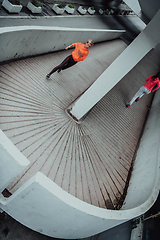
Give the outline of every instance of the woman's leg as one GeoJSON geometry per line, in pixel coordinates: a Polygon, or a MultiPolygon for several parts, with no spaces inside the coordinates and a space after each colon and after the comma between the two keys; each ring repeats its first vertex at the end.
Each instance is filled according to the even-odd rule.
{"type": "Polygon", "coordinates": [[[141,98],[144,94],[148,94],[151,92],[143,86],[139,89],[139,90],[134,96],[130,102],[129,105],[132,105],[134,101],[138,98],[141,98]]]}
{"type": "Polygon", "coordinates": [[[68,61],[67,62],[62,65],[64,66],[61,66],[61,69],[64,70],[76,64],[78,62],[75,62],[72,56],[73,55],[68,56],[70,57],[68,61]]]}
{"type": "Polygon", "coordinates": [[[53,70],[48,74],[49,76],[55,72],[59,69],[59,70],[63,68],[61,67],[63,67],[68,64],[69,60],[71,55],[67,57],[66,57],[62,63],[54,68],[55,69],[51,69],[53,70]]]}
{"type": "Polygon", "coordinates": [[[49,76],[58,70],[59,73],[60,71],[70,67],[77,63],[77,62],[74,61],[71,54],[70,56],[69,54],[69,56],[65,58],[63,62],[59,65],[57,66],[53,69],[52,70],[47,76],[47,77],[51,77],[49,76]]]}

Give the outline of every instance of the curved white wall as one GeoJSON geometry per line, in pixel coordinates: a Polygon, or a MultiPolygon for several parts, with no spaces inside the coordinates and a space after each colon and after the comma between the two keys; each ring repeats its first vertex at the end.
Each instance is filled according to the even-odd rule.
{"type": "Polygon", "coordinates": [[[29,56],[33,56],[39,54],[55,51],[62,50],[67,46],[74,42],[83,42],[85,43],[88,39],[92,39],[95,43],[108,40],[119,38],[126,30],[114,30],[94,29],[68,28],[58,27],[36,26],[20,26],[16,27],[6,27],[0,28],[0,43],[1,41],[0,48],[0,62],[16,59],[29,56]]]}
{"type": "Polygon", "coordinates": [[[30,163],[27,159],[16,147],[0,129],[0,192],[1,192],[8,186],[10,182],[12,182],[17,175],[21,173],[26,166],[30,163]]]}
{"type": "Polygon", "coordinates": [[[119,211],[115,212],[110,210],[101,209],[97,207],[88,204],[72,196],[63,190],[59,187],[53,182],[41,173],[37,173],[36,176],[31,179],[18,190],[8,199],[3,200],[3,198],[0,199],[2,203],[1,208],[10,215],[17,220],[23,224],[34,230],[49,236],[60,238],[69,239],[82,238],[90,236],[105,230],[114,226],[126,220],[119,211]]]}

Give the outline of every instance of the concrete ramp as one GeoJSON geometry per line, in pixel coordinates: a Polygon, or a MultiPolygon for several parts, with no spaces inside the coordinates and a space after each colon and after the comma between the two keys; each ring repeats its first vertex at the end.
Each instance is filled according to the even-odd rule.
{"type": "MultiPolygon", "coordinates": [[[[49,80],[45,78],[47,73],[66,56],[66,51],[59,52],[6,64],[0,67],[0,128],[19,150],[30,162],[28,166],[7,188],[13,195],[8,199],[0,197],[0,208],[25,225],[39,232],[53,237],[74,239],[87,237],[113,227],[146,211],[155,201],[158,190],[158,172],[155,171],[154,180],[150,192],[145,195],[144,201],[138,205],[139,201],[133,201],[134,185],[134,176],[128,199],[132,199],[125,202],[123,210],[119,210],[123,204],[133,163],[138,145],[153,95],[146,95],[138,103],[134,103],[129,109],[125,107],[126,103],[143,84],[148,76],[157,72],[160,55],[157,49],[151,51],[109,92],[93,108],[79,125],[65,113],[67,106],[83,93],[127,46],[120,40],[106,42],[95,44],[86,60],[60,73],[53,74],[49,80]],[[63,216],[61,213],[63,206],[63,216]]],[[[156,107],[160,102],[158,98],[151,117],[151,126],[158,126],[156,107]]],[[[154,163],[154,170],[158,169],[158,162],[159,152],[156,148],[154,163]]],[[[145,169],[145,162],[142,158],[140,170],[136,168],[140,174],[145,169]]],[[[136,199],[138,199],[138,184],[136,180],[137,192],[136,199]]],[[[159,145],[158,130],[156,140],[159,145]]],[[[141,189],[145,187],[141,182],[141,189]]],[[[152,135],[149,146],[153,140],[152,135]]],[[[150,132],[154,133],[151,127],[150,132]]],[[[150,159],[146,159],[150,164],[150,159]]]]}
{"type": "MultiPolygon", "coordinates": [[[[11,63],[1,66],[1,128],[16,146],[31,162],[29,166],[7,189],[12,193],[18,189],[24,182],[38,171],[43,173],[66,191],[76,197],[86,202],[99,207],[114,209],[118,207],[123,195],[132,161],[146,116],[152,95],[143,98],[140,105],[133,106],[131,110],[125,108],[125,104],[144,82],[148,74],[141,71],[141,64],[139,64],[133,74],[127,76],[108,93],[91,111],[81,124],[77,124],[66,114],[65,110],[71,102],[81,95],[126,47],[124,43],[120,40],[115,40],[97,44],[90,49],[90,53],[86,60],[60,73],[54,73],[48,81],[45,75],[71,51],[55,53],[11,63]]],[[[149,61],[147,56],[143,61],[149,61]]]]}

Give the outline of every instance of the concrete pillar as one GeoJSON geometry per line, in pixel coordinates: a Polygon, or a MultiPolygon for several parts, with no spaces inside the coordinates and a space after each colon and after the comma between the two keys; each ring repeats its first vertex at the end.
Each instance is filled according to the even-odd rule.
{"type": "Polygon", "coordinates": [[[152,20],[147,26],[137,37],[121,54],[101,75],[91,86],[82,96],[80,96],[78,100],[73,103],[68,107],[67,112],[72,116],[74,120],[79,120],[108,92],[136,65],[144,56],[160,42],[159,21],[160,23],[160,9],[152,20]]]}
{"type": "Polygon", "coordinates": [[[125,4],[126,3],[139,17],[141,13],[141,8],[138,0],[124,0],[125,4]]]}

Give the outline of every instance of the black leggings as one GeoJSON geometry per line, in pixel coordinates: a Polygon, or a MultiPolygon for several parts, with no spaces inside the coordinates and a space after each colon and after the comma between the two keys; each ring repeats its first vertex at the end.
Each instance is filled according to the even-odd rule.
{"type": "Polygon", "coordinates": [[[74,61],[74,60],[72,56],[73,55],[69,55],[69,56],[65,58],[63,62],[59,65],[57,66],[49,73],[50,75],[55,72],[59,69],[62,69],[63,70],[72,66],[76,64],[78,62],[74,61]]]}

